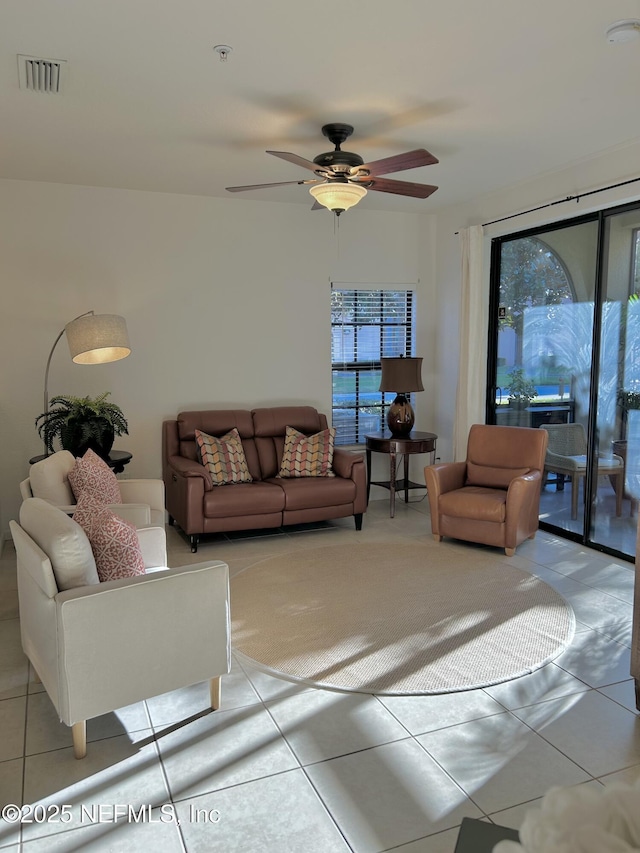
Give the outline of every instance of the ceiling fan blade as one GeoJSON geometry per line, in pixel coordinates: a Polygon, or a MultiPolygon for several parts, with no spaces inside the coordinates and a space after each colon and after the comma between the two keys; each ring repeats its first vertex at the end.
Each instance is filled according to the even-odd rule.
{"type": "Polygon", "coordinates": [[[321,205],[318,201],[314,201],[314,203],[310,209],[315,210],[326,209],[325,205],[321,205]]]}
{"type": "Polygon", "coordinates": [[[371,190],[384,192],[419,198],[427,198],[439,188],[437,186],[380,178],[374,178],[369,182],[359,182],[371,190]]]}
{"type": "Polygon", "coordinates": [[[230,187],[224,188],[230,192],[238,192],[257,189],[275,187],[295,184],[300,185],[313,184],[321,181],[310,179],[308,180],[286,181],[282,182],[268,183],[261,184],[230,187]]]}
{"type": "Polygon", "coordinates": [[[292,153],[268,150],[265,152],[297,165],[315,172],[318,170],[324,172],[328,171],[311,161],[292,153]]]}
{"type": "Polygon", "coordinates": [[[355,174],[360,170],[368,170],[371,175],[380,175],[407,170],[414,168],[439,163],[438,159],[425,149],[416,149],[412,151],[371,162],[359,167],[354,167],[353,172],[355,174]]]}

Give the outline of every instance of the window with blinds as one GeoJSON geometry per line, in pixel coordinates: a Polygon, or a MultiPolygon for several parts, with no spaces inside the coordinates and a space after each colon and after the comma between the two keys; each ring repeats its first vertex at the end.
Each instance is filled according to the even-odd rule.
{"type": "Polygon", "coordinates": [[[365,444],[365,434],[379,431],[386,428],[386,411],[396,395],[379,391],[382,357],[413,356],[414,292],[409,290],[377,290],[343,289],[332,286],[331,299],[333,425],[336,429],[336,444],[365,444]]]}

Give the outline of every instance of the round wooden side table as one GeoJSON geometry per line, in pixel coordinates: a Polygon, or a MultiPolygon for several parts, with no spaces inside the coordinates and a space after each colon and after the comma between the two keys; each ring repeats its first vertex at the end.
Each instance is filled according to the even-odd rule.
{"type": "Polygon", "coordinates": [[[366,435],[367,489],[367,503],[369,499],[371,480],[371,453],[375,452],[388,454],[390,458],[390,477],[388,481],[377,481],[372,484],[389,489],[390,493],[390,518],[395,516],[395,492],[404,490],[405,496],[405,503],[408,503],[408,489],[425,489],[426,485],[415,483],[409,480],[409,456],[413,454],[426,453],[432,454],[432,463],[435,459],[437,435],[429,432],[421,432],[413,430],[408,436],[393,436],[388,430],[366,435]],[[404,456],[404,478],[396,481],[396,460],[398,453],[404,456]]]}

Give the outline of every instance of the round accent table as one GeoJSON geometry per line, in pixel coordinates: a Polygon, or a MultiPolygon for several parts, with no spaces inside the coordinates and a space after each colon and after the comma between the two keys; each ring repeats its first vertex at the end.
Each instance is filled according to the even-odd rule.
{"type": "Polygon", "coordinates": [[[413,430],[408,436],[392,436],[390,432],[384,431],[366,435],[367,489],[367,503],[369,499],[371,480],[371,452],[385,453],[389,455],[390,480],[374,482],[372,484],[389,489],[390,493],[390,518],[395,516],[395,492],[404,490],[405,496],[405,503],[408,503],[408,489],[425,489],[426,485],[415,483],[409,480],[409,456],[413,454],[426,453],[432,454],[432,463],[435,459],[437,435],[429,432],[421,432],[413,430]],[[396,481],[396,458],[399,453],[404,456],[404,478],[396,481]]]}

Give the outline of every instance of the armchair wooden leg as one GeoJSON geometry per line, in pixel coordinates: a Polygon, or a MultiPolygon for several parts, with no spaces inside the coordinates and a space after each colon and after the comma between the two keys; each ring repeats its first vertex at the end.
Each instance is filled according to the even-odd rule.
{"type": "Polygon", "coordinates": [[[72,734],[74,754],[76,759],[83,759],[86,755],[86,721],[83,720],[72,725],[72,734]]]}
{"type": "Polygon", "coordinates": [[[516,552],[516,548],[505,548],[505,555],[509,557],[514,556],[516,552]]]}
{"type": "Polygon", "coordinates": [[[432,534],[435,541],[439,542],[442,541],[443,536],[433,533],[435,534],[432,534]]]}
{"type": "Polygon", "coordinates": [[[212,710],[218,710],[221,703],[221,677],[219,676],[210,680],[210,702],[212,710]]]}

